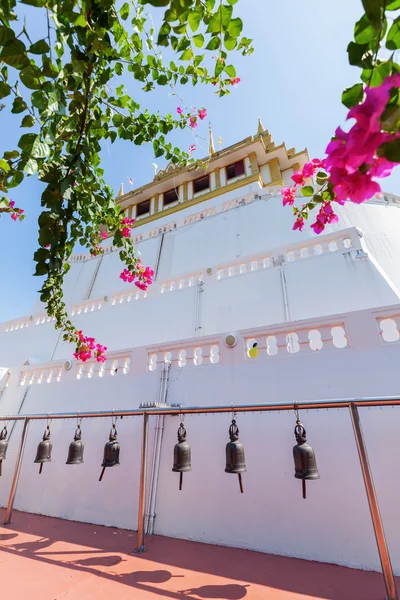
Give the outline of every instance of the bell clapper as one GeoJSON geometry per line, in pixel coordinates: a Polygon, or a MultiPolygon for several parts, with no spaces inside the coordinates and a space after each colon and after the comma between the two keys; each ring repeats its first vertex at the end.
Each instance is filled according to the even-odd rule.
{"type": "Polygon", "coordinates": [[[99,482],[101,482],[104,474],[105,470],[106,467],[103,467],[99,478],[99,482]]]}
{"type": "Polygon", "coordinates": [[[43,463],[41,463],[40,466],[39,470],[39,474],[41,474],[42,473],[43,463]]]}
{"type": "Polygon", "coordinates": [[[0,476],[2,476],[2,461],[0,461],[0,476]]]}
{"type": "Polygon", "coordinates": [[[179,488],[180,492],[182,490],[183,476],[183,472],[180,472],[179,484],[179,488]]]}
{"type": "Polygon", "coordinates": [[[302,489],[303,499],[306,499],[306,481],[304,478],[302,481],[302,489]]]}
{"type": "Polygon", "coordinates": [[[241,473],[238,473],[238,478],[239,482],[240,492],[242,493],[244,492],[243,487],[242,478],[241,473]]]}

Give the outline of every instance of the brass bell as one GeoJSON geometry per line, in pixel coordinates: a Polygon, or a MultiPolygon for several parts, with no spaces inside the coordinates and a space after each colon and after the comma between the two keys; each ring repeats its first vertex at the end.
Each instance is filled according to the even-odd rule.
{"type": "Polygon", "coordinates": [[[8,441],[6,440],[7,434],[7,428],[5,425],[0,433],[0,477],[2,474],[2,461],[6,458],[6,454],[8,445],[8,441]]]}
{"type": "Polygon", "coordinates": [[[66,464],[70,464],[74,465],[83,463],[83,457],[84,445],[80,438],[82,437],[80,425],[78,423],[76,431],[75,429],[74,441],[71,442],[69,446],[68,456],[66,464]]]}
{"type": "Polygon", "coordinates": [[[243,493],[243,487],[241,473],[246,471],[244,451],[244,446],[239,440],[239,430],[235,419],[233,419],[229,429],[230,442],[227,443],[226,448],[226,465],[225,472],[228,473],[238,474],[240,491],[243,493]]]}
{"type": "Polygon", "coordinates": [[[295,468],[295,478],[302,480],[302,486],[303,498],[306,499],[306,480],[312,480],[319,479],[320,477],[317,467],[315,455],[313,448],[306,442],[306,431],[299,419],[297,419],[294,431],[297,443],[293,449],[293,453],[295,468]]]}
{"type": "Polygon", "coordinates": [[[50,440],[50,428],[48,424],[44,432],[43,439],[38,445],[36,458],[34,462],[40,464],[39,474],[41,474],[43,466],[43,463],[51,462],[52,443],[50,440]]]}
{"type": "Polygon", "coordinates": [[[180,473],[179,490],[182,490],[183,474],[184,472],[188,472],[192,470],[191,463],[191,450],[190,446],[186,441],[186,430],[182,422],[178,430],[178,442],[174,448],[174,459],[172,471],[180,473]]]}
{"type": "Polygon", "coordinates": [[[105,445],[104,450],[104,455],[102,465],[103,468],[100,476],[99,481],[101,481],[103,477],[105,469],[108,467],[112,467],[119,464],[120,445],[117,439],[117,431],[114,422],[110,431],[109,440],[105,445]]]}

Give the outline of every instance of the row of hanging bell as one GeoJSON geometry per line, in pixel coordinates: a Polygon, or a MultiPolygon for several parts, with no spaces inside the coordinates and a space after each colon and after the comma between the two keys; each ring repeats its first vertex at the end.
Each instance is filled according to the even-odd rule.
{"type": "MultiPolygon", "coordinates": [[[[302,486],[303,498],[306,499],[306,481],[320,479],[313,448],[307,442],[306,431],[298,417],[294,431],[297,444],[293,447],[293,455],[295,467],[295,478],[302,480],[302,486]]],[[[240,492],[243,493],[242,473],[246,471],[244,447],[239,438],[239,429],[234,418],[229,429],[230,440],[226,446],[226,465],[225,472],[238,475],[240,492]]],[[[186,440],[187,432],[182,422],[178,430],[178,443],[174,446],[173,466],[172,471],[180,473],[179,490],[182,490],[183,473],[192,471],[191,460],[191,449],[186,440]]],[[[106,468],[119,465],[120,445],[117,439],[117,426],[113,423],[109,436],[109,440],[105,445],[101,472],[99,480],[101,482],[106,468]]],[[[80,424],[78,424],[73,441],[70,445],[66,464],[83,464],[83,457],[84,445],[82,439],[80,424]]],[[[43,464],[51,461],[52,444],[50,438],[50,428],[48,424],[44,433],[43,438],[38,447],[35,463],[40,463],[39,473],[42,473],[43,464]]],[[[6,458],[7,444],[7,430],[5,426],[0,434],[0,475],[1,473],[1,462],[6,458]]]]}
{"type": "MultiPolygon", "coordinates": [[[[307,442],[306,431],[300,420],[297,419],[294,433],[297,442],[293,449],[293,455],[295,467],[295,478],[302,480],[302,486],[303,498],[306,499],[306,480],[315,480],[320,478],[316,462],[315,454],[313,449],[307,442]]],[[[239,429],[235,419],[233,419],[229,429],[229,434],[230,440],[226,446],[226,465],[225,472],[238,475],[240,492],[243,493],[242,473],[246,471],[244,448],[243,444],[239,441],[239,429]]],[[[180,473],[179,490],[182,490],[183,473],[191,471],[191,450],[189,445],[186,440],[186,430],[181,422],[178,432],[178,443],[174,448],[174,459],[172,471],[180,473]]]]}

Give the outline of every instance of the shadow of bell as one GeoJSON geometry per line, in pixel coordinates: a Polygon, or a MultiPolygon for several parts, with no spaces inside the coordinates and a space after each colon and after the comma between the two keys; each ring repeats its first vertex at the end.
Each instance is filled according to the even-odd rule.
{"type": "Polygon", "coordinates": [[[184,577],[181,575],[172,575],[169,571],[165,570],[155,570],[153,571],[138,571],[121,575],[120,577],[124,579],[124,584],[130,585],[150,583],[157,584],[164,583],[168,581],[172,578],[184,577]]]}
{"type": "Polygon", "coordinates": [[[194,595],[203,598],[217,598],[223,600],[239,600],[245,597],[247,593],[247,589],[248,585],[230,584],[226,585],[209,585],[182,591],[180,592],[184,595],[194,595]]]}

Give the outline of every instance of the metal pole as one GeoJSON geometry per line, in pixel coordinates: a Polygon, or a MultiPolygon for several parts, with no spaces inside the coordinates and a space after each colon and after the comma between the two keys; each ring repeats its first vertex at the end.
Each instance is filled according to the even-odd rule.
{"type": "Polygon", "coordinates": [[[387,600],[398,600],[398,596],[395,583],[389,552],[387,546],[376,494],[364,439],[362,431],[358,409],[356,405],[352,403],[349,408],[355,437],[368,501],[379,554],[387,595],[387,600]]]}
{"type": "Polygon", "coordinates": [[[12,483],[7,507],[5,517],[4,525],[10,524],[11,519],[13,510],[13,506],[15,497],[22,463],[25,444],[26,441],[29,423],[29,419],[25,418],[22,432],[21,439],[16,462],[13,479],[12,483]]]}
{"type": "MultiPolygon", "coordinates": [[[[122,417],[127,416],[141,416],[146,412],[150,415],[162,415],[199,414],[232,413],[232,404],[227,405],[216,405],[177,407],[172,406],[146,407],[135,409],[80,412],[58,413],[39,413],[8,415],[0,415],[0,421],[24,420],[27,418],[31,420],[65,419],[88,418],[122,417]]],[[[296,401],[296,408],[305,410],[348,408],[352,402],[358,407],[389,406],[400,406],[400,396],[389,396],[387,397],[355,398],[309,401],[296,401]]],[[[282,403],[244,404],[235,404],[235,412],[260,412],[293,411],[294,403],[289,401],[282,403]]]]}
{"type": "Polygon", "coordinates": [[[147,443],[148,421],[148,415],[145,411],[143,415],[142,449],[141,458],[139,493],[138,514],[137,549],[136,547],[136,552],[141,553],[145,551],[144,541],[145,511],[146,476],[146,457],[147,443]]]}

